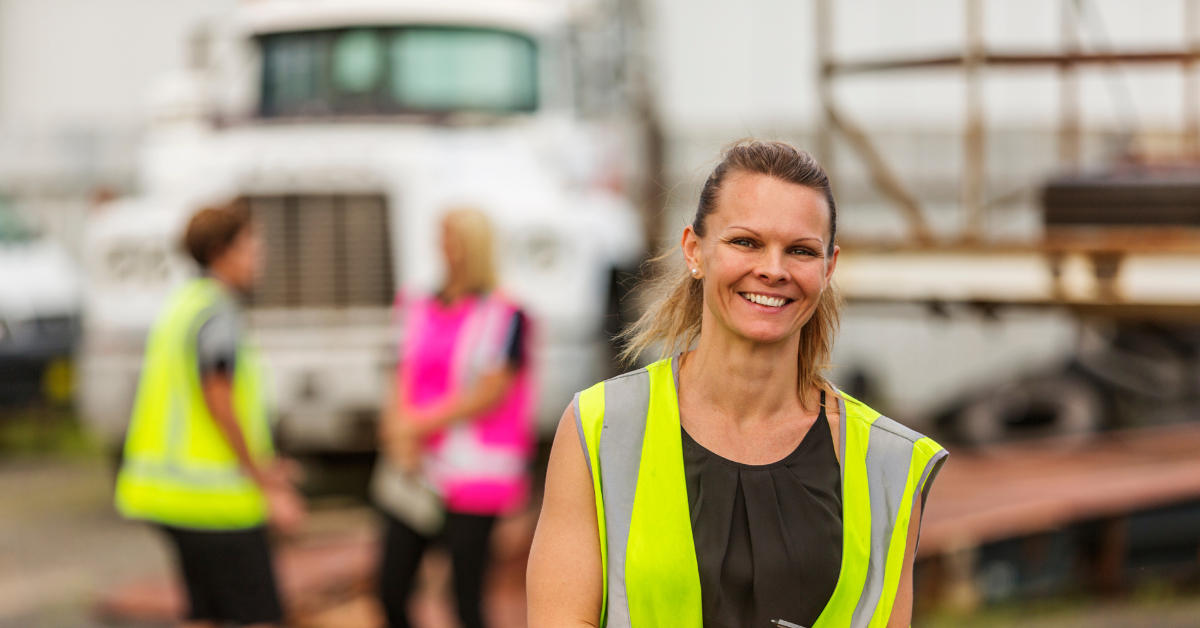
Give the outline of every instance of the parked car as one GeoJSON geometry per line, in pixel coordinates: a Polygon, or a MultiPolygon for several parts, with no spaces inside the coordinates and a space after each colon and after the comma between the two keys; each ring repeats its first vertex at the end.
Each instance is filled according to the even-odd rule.
{"type": "Polygon", "coordinates": [[[48,397],[53,402],[69,401],[70,389],[71,359],[79,334],[79,317],[81,302],[79,273],[76,266],[61,244],[35,233],[7,201],[0,200],[0,404],[21,404],[48,397]]]}

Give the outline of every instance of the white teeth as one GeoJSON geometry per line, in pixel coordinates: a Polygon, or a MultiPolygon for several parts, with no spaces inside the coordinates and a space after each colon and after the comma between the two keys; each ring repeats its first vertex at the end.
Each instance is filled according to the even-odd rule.
{"type": "Polygon", "coordinates": [[[775,307],[781,307],[787,303],[787,299],[776,297],[772,297],[751,293],[741,293],[741,296],[754,303],[766,306],[775,307]]]}

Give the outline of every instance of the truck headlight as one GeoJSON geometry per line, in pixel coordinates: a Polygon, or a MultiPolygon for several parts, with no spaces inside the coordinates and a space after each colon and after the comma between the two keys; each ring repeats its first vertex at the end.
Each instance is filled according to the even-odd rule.
{"type": "Polygon", "coordinates": [[[532,269],[543,272],[549,272],[559,264],[562,254],[560,242],[553,234],[547,232],[533,233],[521,241],[519,248],[521,262],[532,269]]]}
{"type": "Polygon", "coordinates": [[[165,281],[169,276],[168,257],[166,251],[158,246],[126,243],[117,245],[110,249],[105,258],[106,269],[110,277],[120,282],[135,281],[145,283],[155,283],[165,281]]]}

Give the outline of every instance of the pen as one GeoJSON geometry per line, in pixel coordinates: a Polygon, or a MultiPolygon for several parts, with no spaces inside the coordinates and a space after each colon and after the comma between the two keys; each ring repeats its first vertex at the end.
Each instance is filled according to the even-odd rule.
{"type": "Polygon", "coordinates": [[[780,619],[775,619],[770,622],[775,626],[779,628],[805,628],[797,624],[780,619]]]}

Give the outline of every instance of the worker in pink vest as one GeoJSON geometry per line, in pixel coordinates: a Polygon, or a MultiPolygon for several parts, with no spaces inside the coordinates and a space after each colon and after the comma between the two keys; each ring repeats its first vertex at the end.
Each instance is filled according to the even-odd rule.
{"type": "Polygon", "coordinates": [[[531,380],[528,366],[529,324],[521,309],[497,291],[491,228],[485,216],[477,210],[462,209],[449,212],[442,222],[442,242],[446,271],[445,283],[435,296],[398,296],[396,310],[401,329],[400,357],[392,402],[381,423],[381,457],[372,492],[387,521],[379,579],[380,595],[389,627],[408,627],[406,608],[421,557],[429,544],[440,537],[451,553],[458,610],[464,628],[482,628],[481,595],[489,550],[488,538],[497,518],[525,507],[529,492],[529,463],[533,449],[531,380]]]}

